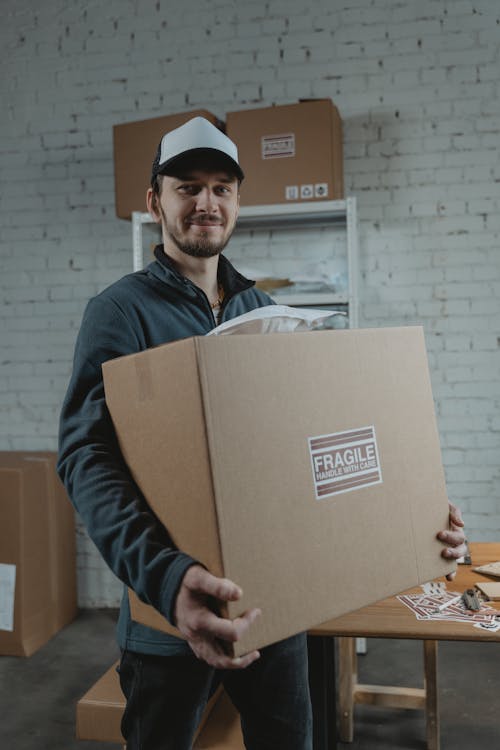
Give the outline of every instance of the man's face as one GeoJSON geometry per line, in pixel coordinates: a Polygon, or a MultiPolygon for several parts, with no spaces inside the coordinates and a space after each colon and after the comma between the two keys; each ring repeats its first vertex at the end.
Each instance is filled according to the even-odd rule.
{"type": "Polygon", "coordinates": [[[208,258],[220,254],[229,240],[237,219],[239,204],[239,184],[235,177],[223,171],[219,172],[196,170],[191,170],[182,177],[173,177],[165,175],[162,180],[161,190],[157,205],[161,216],[164,239],[165,251],[175,257],[179,251],[192,257],[208,258]]]}

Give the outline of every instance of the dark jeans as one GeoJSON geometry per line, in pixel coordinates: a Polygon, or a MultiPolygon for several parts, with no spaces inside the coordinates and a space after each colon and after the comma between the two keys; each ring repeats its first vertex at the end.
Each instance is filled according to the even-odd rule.
{"type": "Polygon", "coordinates": [[[217,671],[190,655],[168,657],[154,656],[125,651],[122,655],[120,667],[120,682],[127,701],[122,723],[122,733],[127,741],[127,750],[191,750],[194,734],[208,699],[221,682],[240,714],[246,750],[312,750],[312,720],[308,680],[306,635],[302,634],[262,649],[260,658],[246,669],[239,671],[217,671]]]}

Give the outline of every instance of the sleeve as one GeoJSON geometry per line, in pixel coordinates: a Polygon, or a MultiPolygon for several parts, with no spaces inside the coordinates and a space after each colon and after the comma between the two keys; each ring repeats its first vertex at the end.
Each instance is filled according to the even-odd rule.
{"type": "Polygon", "coordinates": [[[123,459],[105,401],[101,366],[104,361],[140,350],[139,341],[126,317],[113,300],[97,297],[87,305],[76,344],[72,374],[60,417],[58,472],[88,533],[111,570],[145,602],[152,605],[173,625],[176,595],[186,570],[197,561],[176,549],[167,531],[149,507],[130,474],[123,459]]]}

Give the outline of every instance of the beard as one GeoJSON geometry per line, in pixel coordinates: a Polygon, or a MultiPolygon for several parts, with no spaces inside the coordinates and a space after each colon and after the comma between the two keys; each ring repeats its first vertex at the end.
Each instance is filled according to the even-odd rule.
{"type": "Polygon", "coordinates": [[[214,242],[208,237],[201,237],[195,242],[184,242],[167,228],[167,233],[169,237],[180,251],[191,257],[200,258],[209,258],[221,254],[228,242],[230,237],[225,238],[222,242],[214,242]]]}
{"type": "Polygon", "coordinates": [[[199,237],[196,241],[183,241],[175,231],[170,229],[163,209],[161,209],[161,213],[165,230],[168,236],[180,251],[191,257],[198,258],[208,258],[220,255],[227,245],[234,230],[236,219],[224,238],[220,241],[215,241],[210,238],[208,233],[199,237]]]}

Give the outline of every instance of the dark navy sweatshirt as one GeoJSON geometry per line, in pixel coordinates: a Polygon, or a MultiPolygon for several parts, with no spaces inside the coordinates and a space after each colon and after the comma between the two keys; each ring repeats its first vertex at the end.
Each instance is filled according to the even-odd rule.
{"type": "MultiPolygon", "coordinates": [[[[62,409],[60,422],[58,472],[89,535],[112,571],[145,602],[156,608],[172,624],[176,596],[185,571],[197,561],[174,547],[167,530],[160,524],[131,477],[122,457],[105,400],[101,366],[105,361],[179,339],[205,334],[217,325],[205,293],[177,271],[160,246],[155,249],[155,260],[143,270],[126,276],[109,287],[88,303],[76,343],[72,375],[62,409]]],[[[117,632],[119,647],[136,651],[164,655],[185,652],[189,648],[184,641],[132,621],[125,588],[120,613],[117,632]]],[[[271,304],[273,300],[236,271],[224,256],[219,257],[218,277],[225,291],[220,323],[256,308],[271,304]]],[[[168,382],[164,397],[168,400],[168,382]]]]}

